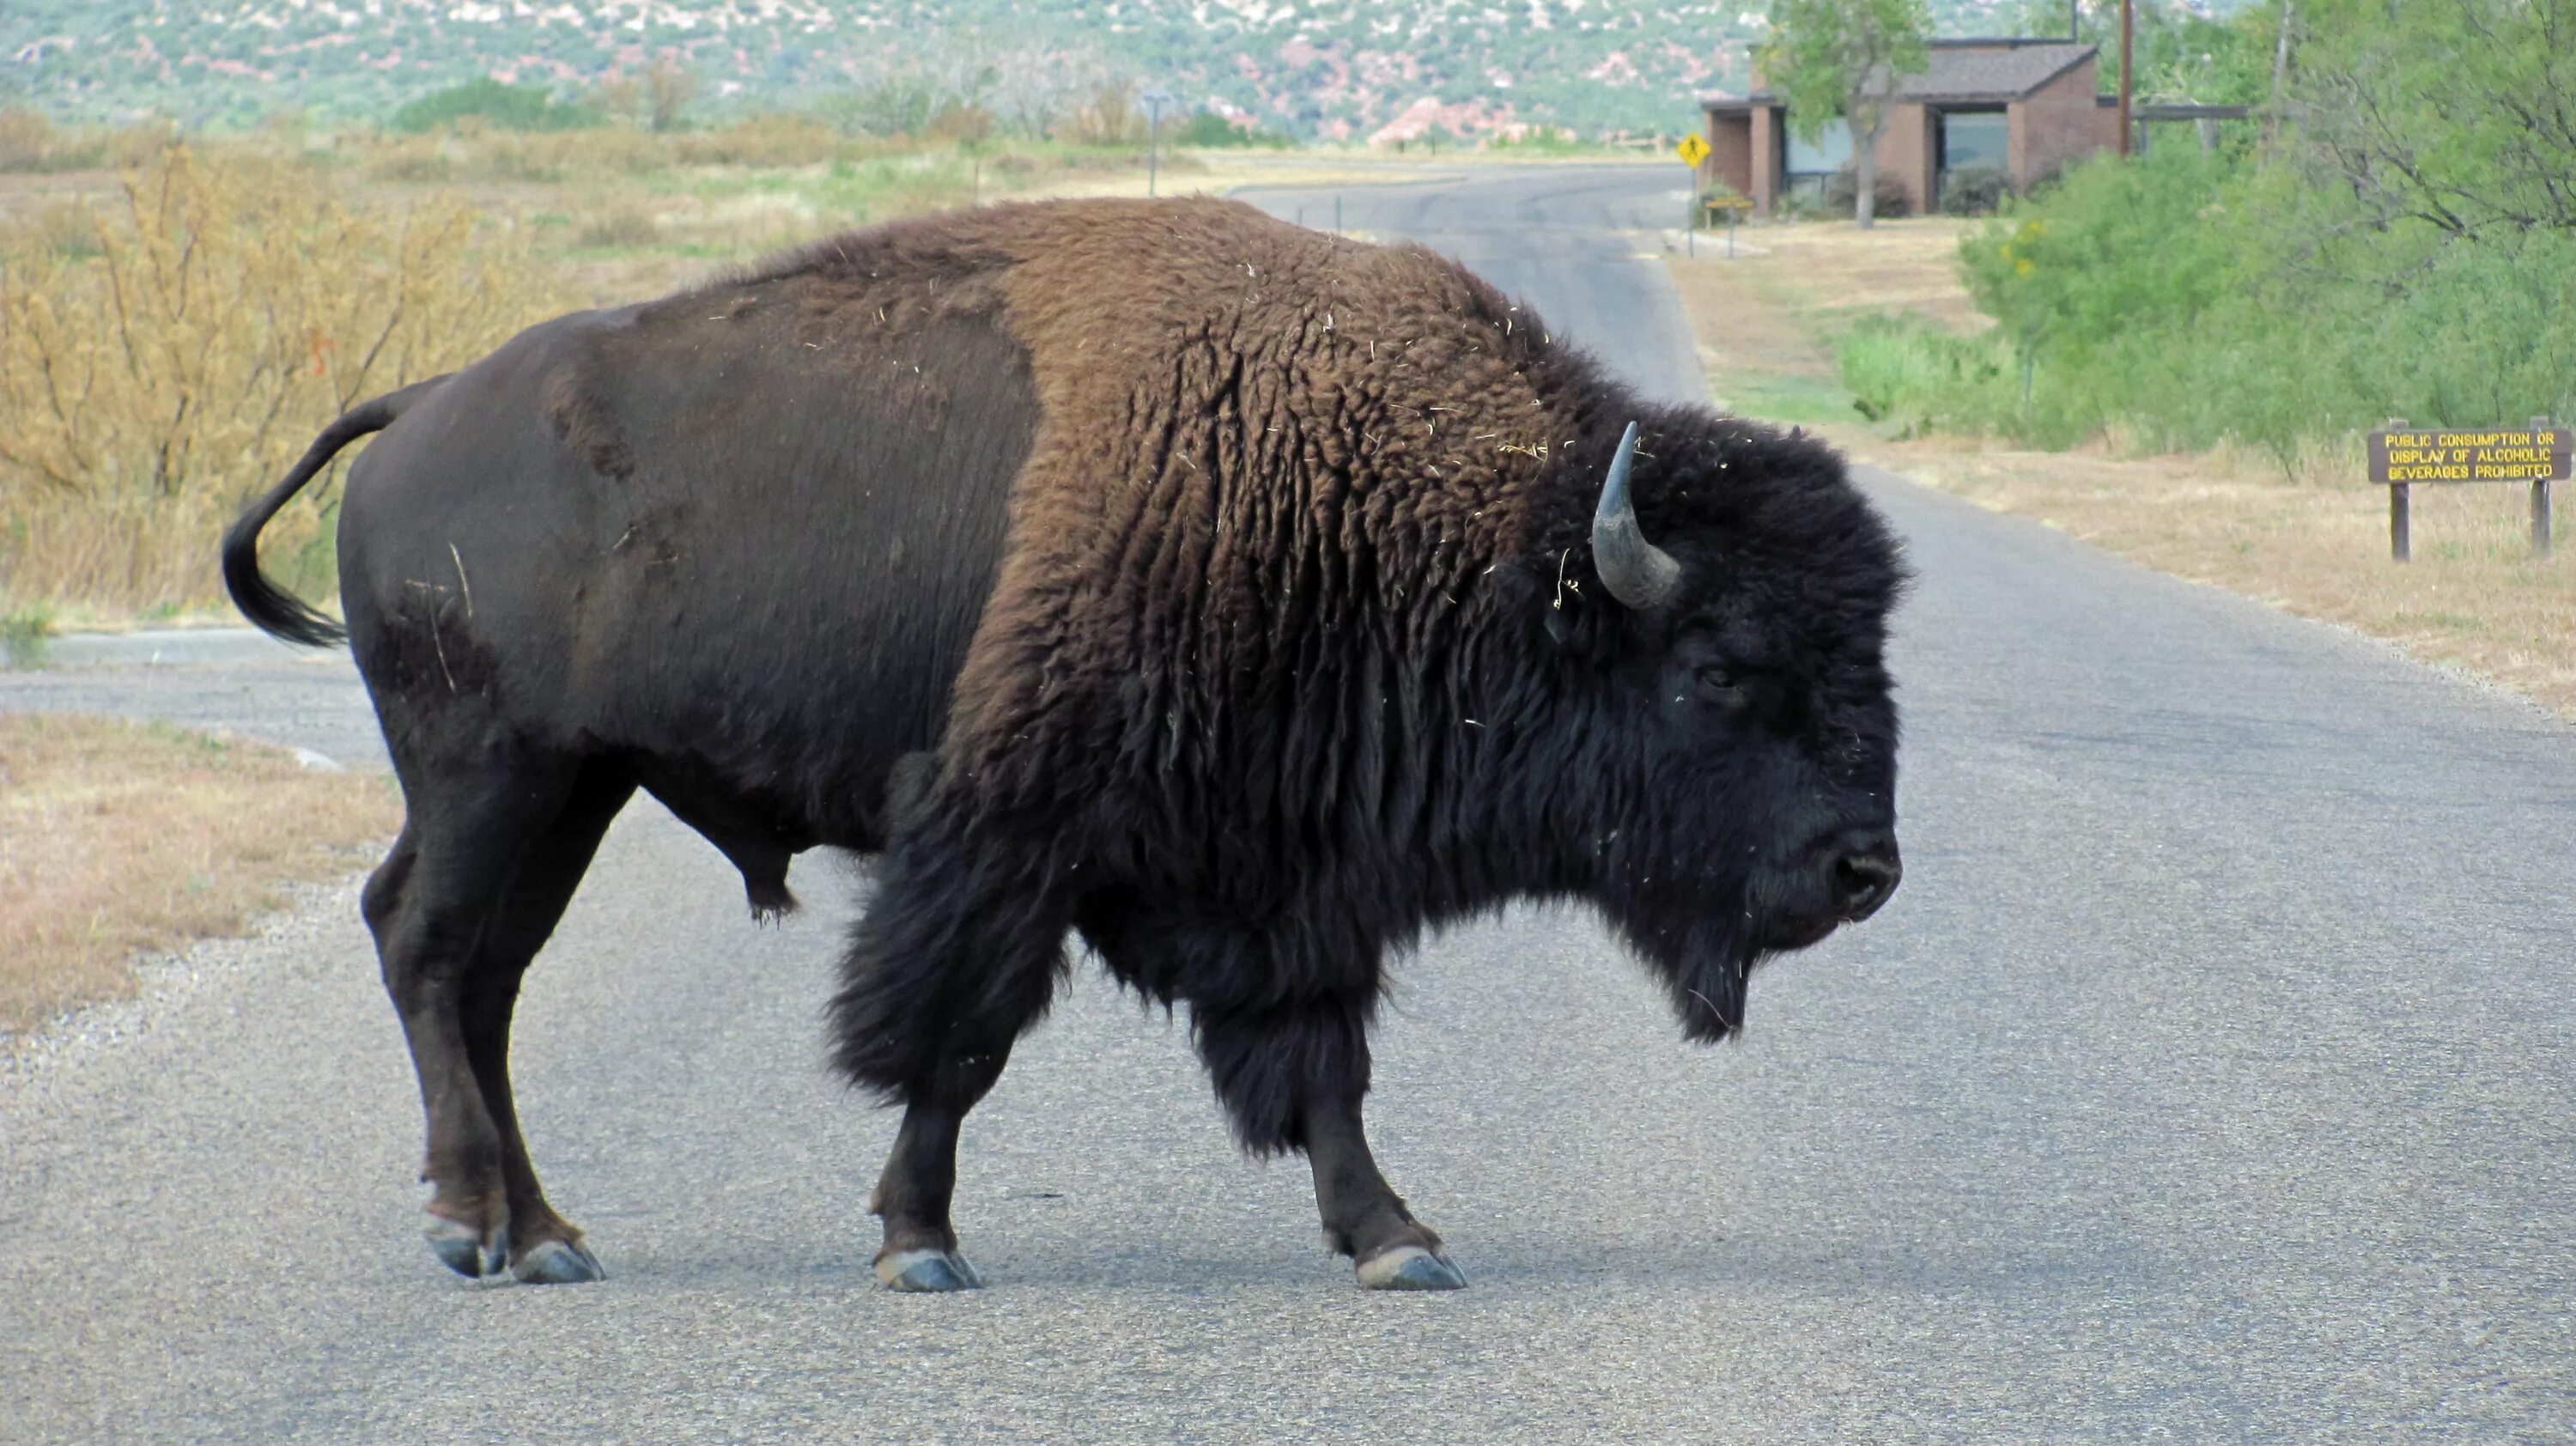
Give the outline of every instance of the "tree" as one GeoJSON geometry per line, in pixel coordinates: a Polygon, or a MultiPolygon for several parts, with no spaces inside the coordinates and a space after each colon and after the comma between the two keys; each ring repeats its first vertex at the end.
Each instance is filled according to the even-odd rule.
{"type": "Polygon", "coordinates": [[[2479,238],[2541,230],[2576,231],[2576,0],[2432,0],[2396,8],[2375,0],[2301,0],[2295,54],[2286,64],[2288,97],[2301,121],[2299,151],[2319,179],[2357,199],[2373,226],[2418,222],[2443,238],[2479,238]]]}
{"type": "Polygon", "coordinates": [[[1926,0],[1774,0],[1770,14],[1772,37],[1757,53],[1765,80],[1783,100],[1792,130],[1811,145],[1821,138],[1829,124],[1839,119],[1849,126],[1857,175],[1855,224],[1864,229],[1874,224],[1877,169],[1876,146],[1888,128],[1904,77],[1927,69],[1930,22],[1926,0]]]}
{"type": "Polygon", "coordinates": [[[396,111],[388,124],[395,130],[415,133],[450,127],[469,119],[478,119],[492,128],[519,131],[551,131],[582,128],[600,123],[602,113],[590,106],[557,101],[543,84],[509,85],[486,76],[414,99],[396,111]]]}
{"type": "Polygon", "coordinates": [[[642,73],[614,75],[599,82],[592,92],[593,102],[601,111],[624,122],[660,133],[678,130],[684,111],[697,92],[699,81],[694,69],[665,55],[656,59],[642,73]]]}
{"type": "Polygon", "coordinates": [[[1148,121],[1138,103],[1140,86],[1130,77],[1120,76],[1098,85],[1089,104],[1078,109],[1070,125],[1071,138],[1078,144],[1102,146],[1131,144],[1144,139],[1148,121]]]}
{"type": "Polygon", "coordinates": [[[698,89],[698,79],[693,70],[665,56],[657,59],[642,77],[644,100],[651,131],[658,133],[669,132],[678,128],[683,111],[698,89]]]}

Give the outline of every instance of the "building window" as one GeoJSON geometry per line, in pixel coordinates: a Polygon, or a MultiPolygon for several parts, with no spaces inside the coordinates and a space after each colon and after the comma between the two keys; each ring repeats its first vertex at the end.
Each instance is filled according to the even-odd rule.
{"type": "Polygon", "coordinates": [[[1790,130],[1784,112],[1781,126],[1785,142],[1783,168],[1785,193],[1791,196],[1820,192],[1827,178],[1835,171],[1851,163],[1853,156],[1852,139],[1847,122],[1837,119],[1827,123],[1817,142],[1811,144],[1802,140],[1790,130]]]}
{"type": "MultiPolygon", "coordinates": [[[[1972,190],[1998,194],[2009,176],[2009,129],[2006,111],[2000,107],[1971,109],[1949,109],[1936,113],[1937,196],[1948,197],[1952,180],[1970,172],[1983,179],[1972,190]]],[[[1990,202],[1976,202],[1980,208],[1990,202]]]]}
{"type": "Polygon", "coordinates": [[[1982,167],[2000,170],[2008,168],[2008,122],[2004,108],[1985,110],[1948,110],[1940,113],[1940,169],[1946,172],[1982,167]]]}

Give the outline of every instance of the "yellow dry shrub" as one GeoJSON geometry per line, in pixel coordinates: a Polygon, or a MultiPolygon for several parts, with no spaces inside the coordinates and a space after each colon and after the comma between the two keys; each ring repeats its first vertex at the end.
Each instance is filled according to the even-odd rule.
{"type": "Polygon", "coordinates": [[[659,133],[620,124],[547,132],[525,132],[491,128],[473,119],[434,134],[388,134],[354,139],[345,145],[375,179],[407,183],[482,182],[554,184],[617,177],[642,177],[686,167],[784,168],[816,165],[865,151],[815,118],[793,114],[763,114],[705,131],[659,133]]]}
{"type": "MultiPolygon", "coordinates": [[[[457,200],[435,196],[400,206],[350,204],[324,174],[295,163],[174,146],[124,175],[118,193],[95,211],[95,251],[47,247],[31,234],[0,234],[0,605],[60,604],[95,613],[170,610],[219,603],[215,544],[241,502],[275,482],[330,419],[356,401],[464,364],[553,309],[515,236],[478,234],[477,214],[457,200]]],[[[304,587],[328,586],[327,490],[317,484],[269,529],[270,557],[304,587]]]]}
{"type": "Polygon", "coordinates": [[[766,168],[796,167],[824,163],[851,153],[855,148],[831,126],[811,116],[789,113],[748,116],[722,128],[701,132],[683,132],[670,137],[672,152],[685,165],[766,168]]]}
{"type": "Polygon", "coordinates": [[[22,106],[0,107],[0,171],[34,169],[44,161],[56,145],[56,132],[47,117],[34,109],[22,106]]]}
{"type": "Polygon", "coordinates": [[[0,107],[0,172],[58,172],[114,165],[137,165],[173,141],[176,131],[166,120],[145,120],[114,130],[56,128],[43,113],[22,105],[0,107]]]}

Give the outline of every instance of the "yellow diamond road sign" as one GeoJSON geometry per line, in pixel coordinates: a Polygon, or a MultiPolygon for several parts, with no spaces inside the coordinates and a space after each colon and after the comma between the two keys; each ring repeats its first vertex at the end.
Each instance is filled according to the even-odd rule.
{"type": "Polygon", "coordinates": [[[1687,165],[1697,167],[1709,154],[1710,148],[1703,137],[1695,133],[1685,137],[1676,147],[1676,152],[1687,165]]]}

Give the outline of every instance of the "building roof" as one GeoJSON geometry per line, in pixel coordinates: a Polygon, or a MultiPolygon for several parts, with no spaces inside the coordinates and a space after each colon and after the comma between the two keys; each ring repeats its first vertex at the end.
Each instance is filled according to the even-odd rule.
{"type": "Polygon", "coordinates": [[[1903,99],[1931,101],[2022,99],[2097,53],[2095,46],[2067,41],[2007,42],[1981,41],[1933,41],[1929,51],[1929,67],[1923,75],[1906,78],[1903,99]]]}
{"type": "MultiPolygon", "coordinates": [[[[2097,46],[2062,40],[2007,38],[1965,38],[1931,40],[1926,72],[1906,77],[1898,98],[1903,102],[1960,103],[1996,103],[2022,99],[2097,53],[2097,46]]],[[[1703,107],[1714,111],[1741,111],[1757,104],[1778,104],[1780,98],[1765,85],[1745,98],[1710,98],[1703,107]]]]}

